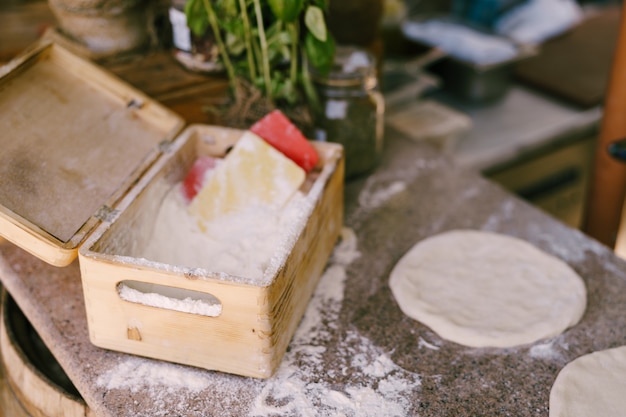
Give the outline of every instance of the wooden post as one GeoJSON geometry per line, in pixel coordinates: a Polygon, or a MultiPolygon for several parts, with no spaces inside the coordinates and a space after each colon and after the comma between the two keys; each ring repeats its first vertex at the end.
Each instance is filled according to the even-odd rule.
{"type": "Polygon", "coordinates": [[[597,144],[591,181],[591,186],[587,201],[583,232],[614,249],[621,219],[623,203],[626,193],[626,162],[620,162],[610,156],[607,150],[608,146],[614,141],[626,138],[626,17],[622,13],[614,58],[605,99],[604,114],[597,144]]]}

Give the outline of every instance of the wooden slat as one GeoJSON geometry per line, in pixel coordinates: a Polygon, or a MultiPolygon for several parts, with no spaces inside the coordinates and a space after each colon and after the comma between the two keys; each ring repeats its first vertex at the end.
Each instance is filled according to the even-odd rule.
{"type": "Polygon", "coordinates": [[[170,51],[157,51],[146,55],[130,58],[125,62],[103,63],[109,70],[127,82],[168,107],[183,117],[189,124],[194,123],[216,124],[218,119],[211,110],[224,103],[228,97],[228,82],[224,75],[217,74],[211,75],[195,73],[188,70],[175,60],[170,51]]]}
{"type": "Polygon", "coordinates": [[[622,216],[622,210],[626,193],[626,163],[618,161],[610,156],[607,149],[612,142],[626,138],[626,82],[624,75],[626,71],[626,16],[622,14],[620,22],[619,34],[613,60],[612,68],[604,108],[604,113],[599,138],[597,142],[590,191],[588,197],[583,231],[611,248],[615,248],[618,233],[622,216]]]}
{"type": "MultiPolygon", "coordinates": [[[[2,354],[2,364],[3,376],[0,380],[0,398],[2,402],[0,409],[0,417],[4,417],[1,412],[3,407],[7,417],[95,417],[83,399],[66,391],[46,376],[44,372],[33,363],[25,352],[29,348],[41,354],[40,348],[33,346],[22,346],[18,343],[19,338],[31,340],[27,335],[18,336],[19,332],[27,331],[25,327],[16,328],[12,324],[21,314],[14,303],[9,301],[9,295],[3,291],[0,319],[0,347],[2,354]]],[[[42,355],[39,361],[44,361],[46,355],[42,355]]]]}

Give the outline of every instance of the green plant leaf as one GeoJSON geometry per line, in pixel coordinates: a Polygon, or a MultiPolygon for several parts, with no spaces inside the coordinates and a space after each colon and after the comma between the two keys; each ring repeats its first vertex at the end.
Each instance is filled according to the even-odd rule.
{"type": "Polygon", "coordinates": [[[324,42],[326,41],[328,36],[327,29],[324,16],[322,9],[316,6],[308,6],[305,15],[305,24],[308,29],[319,41],[324,42]]]}
{"type": "Polygon", "coordinates": [[[274,90],[273,94],[277,98],[286,100],[289,104],[295,104],[298,100],[298,95],[297,90],[293,83],[288,79],[280,80],[273,86],[274,90]]]}
{"type": "Polygon", "coordinates": [[[292,22],[298,18],[302,10],[304,4],[304,0],[267,0],[268,3],[272,11],[276,18],[285,22],[292,22]]]}
{"type": "Polygon", "coordinates": [[[291,45],[292,39],[290,33],[282,25],[282,30],[280,29],[281,25],[275,25],[266,32],[267,38],[268,49],[270,52],[270,56],[274,56],[280,55],[282,60],[288,60],[290,55],[289,46],[291,45]],[[279,26],[279,30],[273,30],[277,27],[275,26],[279,26]]]}
{"type": "Polygon", "coordinates": [[[219,7],[225,17],[226,16],[233,18],[238,18],[239,16],[239,12],[238,7],[237,0],[221,0],[219,3],[219,7]]]}
{"type": "Polygon", "coordinates": [[[306,55],[310,63],[320,74],[324,75],[328,73],[332,67],[334,59],[335,47],[334,39],[329,35],[324,43],[310,32],[307,32],[305,39],[305,49],[306,55]]]}
{"type": "Polygon", "coordinates": [[[189,0],[185,5],[185,13],[187,21],[187,24],[190,29],[196,36],[200,36],[204,35],[209,25],[208,17],[207,12],[201,0],[189,0]]]}
{"type": "Polygon", "coordinates": [[[245,51],[245,44],[242,38],[237,36],[233,33],[227,32],[225,38],[225,44],[228,50],[231,55],[237,56],[241,54],[245,51]]]}

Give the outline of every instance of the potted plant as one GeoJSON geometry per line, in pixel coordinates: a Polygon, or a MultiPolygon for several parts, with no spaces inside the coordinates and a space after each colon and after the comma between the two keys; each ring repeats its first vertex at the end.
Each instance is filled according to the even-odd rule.
{"type": "Polygon", "coordinates": [[[226,123],[232,126],[245,128],[272,109],[279,108],[303,129],[308,129],[311,122],[309,109],[316,104],[316,97],[309,73],[310,68],[324,75],[333,65],[335,43],[326,26],[327,0],[189,0],[185,6],[188,27],[199,36],[211,30],[219,51],[220,60],[227,75],[231,87],[232,101],[222,117],[226,123]]]}

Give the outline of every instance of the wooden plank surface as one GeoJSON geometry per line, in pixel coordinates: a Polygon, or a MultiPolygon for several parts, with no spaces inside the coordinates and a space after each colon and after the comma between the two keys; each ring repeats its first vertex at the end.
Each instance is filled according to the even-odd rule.
{"type": "Polygon", "coordinates": [[[93,415],[72,384],[9,295],[2,291],[2,310],[0,328],[0,347],[2,354],[2,366],[4,382],[8,390],[5,407],[8,416],[18,415],[23,416],[22,412],[31,417],[85,417],[93,415]]]}
{"type": "Polygon", "coordinates": [[[39,39],[46,29],[55,25],[56,20],[51,11],[46,0],[2,0],[0,3],[0,64],[9,60],[18,54],[32,43],[39,39]]]}
{"type": "Polygon", "coordinates": [[[227,79],[222,75],[218,74],[212,75],[195,73],[186,69],[175,59],[170,51],[155,51],[142,56],[130,57],[123,62],[105,64],[107,69],[122,79],[168,107],[183,117],[189,124],[196,123],[215,124],[218,120],[214,109],[227,101],[228,87],[227,79]]]}
{"type": "MultiPolygon", "coordinates": [[[[223,73],[210,75],[191,72],[178,63],[170,50],[151,50],[143,54],[129,55],[119,59],[111,59],[102,64],[109,70],[130,84],[156,99],[184,117],[188,123],[214,123],[217,119],[212,109],[224,102],[227,95],[228,83],[223,73]]],[[[56,22],[46,0],[2,0],[0,4],[0,64],[6,63],[44,35],[53,32],[56,22]]]]}

